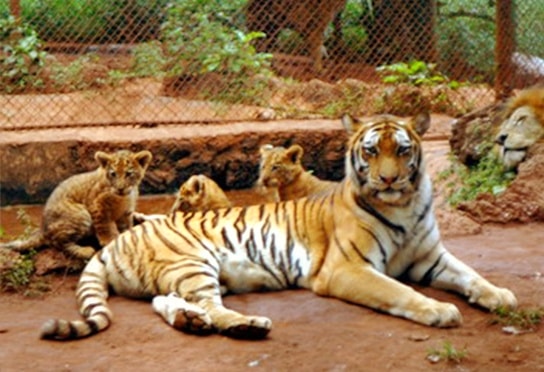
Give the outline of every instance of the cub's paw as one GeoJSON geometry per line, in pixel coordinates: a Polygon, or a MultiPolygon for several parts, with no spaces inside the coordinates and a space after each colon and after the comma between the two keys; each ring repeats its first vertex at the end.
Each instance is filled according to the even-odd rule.
{"type": "Polygon", "coordinates": [[[197,305],[188,302],[174,294],[171,294],[167,296],[155,296],[152,303],[154,310],[158,313],[174,328],[188,333],[205,334],[211,333],[214,329],[212,325],[212,320],[205,310],[197,305]]]}
{"type": "Polygon", "coordinates": [[[413,320],[424,324],[430,326],[445,328],[448,327],[456,327],[462,324],[462,315],[455,305],[448,303],[432,300],[431,304],[424,307],[413,317],[413,320]]]}
{"type": "Polygon", "coordinates": [[[492,311],[500,307],[508,309],[515,309],[517,306],[517,300],[514,294],[508,289],[496,287],[486,282],[484,283],[477,283],[473,285],[470,291],[469,298],[469,303],[476,303],[479,305],[492,311]]]}
{"type": "Polygon", "coordinates": [[[226,329],[221,330],[221,333],[229,337],[241,339],[261,339],[266,337],[270,331],[272,326],[272,323],[270,319],[265,317],[251,316],[246,316],[238,319],[227,327],[226,329]]]}

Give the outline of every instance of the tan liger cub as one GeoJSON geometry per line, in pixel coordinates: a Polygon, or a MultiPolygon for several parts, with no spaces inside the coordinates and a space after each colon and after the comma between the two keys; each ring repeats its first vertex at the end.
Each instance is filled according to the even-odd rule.
{"type": "MultiPolygon", "coordinates": [[[[204,211],[217,209],[231,207],[231,203],[223,190],[210,178],[202,174],[192,176],[180,186],[171,209],[171,213],[180,212],[186,213],[191,212],[204,211]]],[[[137,224],[150,220],[165,218],[167,214],[147,214],[136,212],[133,213],[134,223],[137,224]]]]}
{"type": "Polygon", "coordinates": [[[100,164],[96,170],[72,176],[59,184],[49,197],[44,208],[41,229],[36,231],[28,240],[17,240],[0,245],[1,247],[19,251],[23,251],[45,246],[50,246],[65,252],[74,257],[84,259],[92,257],[96,250],[90,246],[81,246],[77,243],[85,238],[95,235],[101,246],[105,246],[121,232],[132,227],[132,218],[139,192],[138,188],[152,157],[150,151],[143,151],[136,153],[124,150],[110,154],[100,151],[96,152],[95,159],[100,164]]]}
{"type": "Polygon", "coordinates": [[[225,193],[217,184],[217,183],[208,177],[202,174],[192,176],[184,183],[180,187],[177,194],[177,197],[171,209],[171,213],[179,212],[192,212],[230,207],[231,207],[231,203],[225,193]]]}
{"type": "Polygon", "coordinates": [[[330,181],[322,180],[305,170],[301,162],[304,151],[302,147],[296,144],[286,148],[279,146],[273,146],[268,144],[262,146],[260,149],[261,160],[260,165],[260,174],[257,183],[257,187],[264,191],[277,189],[276,201],[292,200],[319,193],[334,186],[337,183],[330,181]]]}

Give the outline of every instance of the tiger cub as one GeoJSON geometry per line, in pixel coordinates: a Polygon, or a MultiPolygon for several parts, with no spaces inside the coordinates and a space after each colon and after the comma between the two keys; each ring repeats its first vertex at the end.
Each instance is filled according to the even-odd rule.
{"type": "Polygon", "coordinates": [[[184,183],[179,188],[176,199],[173,204],[171,211],[171,213],[175,213],[176,211],[185,212],[194,212],[204,210],[223,208],[230,207],[231,203],[225,193],[217,184],[217,183],[208,177],[202,174],[192,176],[184,183]]]}
{"type": "Polygon", "coordinates": [[[275,196],[277,202],[278,201],[297,199],[312,194],[319,193],[332,187],[337,183],[330,181],[322,180],[305,170],[301,162],[304,151],[302,147],[296,144],[286,148],[279,146],[273,146],[268,144],[261,146],[260,151],[261,158],[260,165],[260,174],[256,184],[260,189],[265,191],[271,189],[277,192],[275,196]]]}
{"type": "Polygon", "coordinates": [[[42,338],[69,339],[85,337],[106,329],[112,323],[112,314],[107,302],[109,288],[119,295],[137,298],[152,298],[153,309],[171,326],[182,331],[201,334],[215,331],[237,338],[264,338],[273,324],[268,317],[241,314],[222,305],[221,286],[235,293],[263,290],[279,290],[296,287],[307,288],[319,295],[333,297],[409,319],[421,324],[440,327],[459,326],[463,320],[456,305],[431,299],[395,278],[402,277],[426,285],[458,292],[470,301],[488,309],[517,307],[517,299],[511,291],[493,285],[446,250],[441,241],[432,206],[433,192],[430,177],[425,171],[420,136],[429,128],[429,115],[420,115],[410,120],[384,115],[358,122],[346,116],[343,123],[352,133],[347,148],[345,162],[346,175],[344,180],[324,193],[290,201],[189,213],[176,213],[166,218],[146,222],[123,233],[94,256],[83,270],[76,293],[83,321],[48,320],[42,328],[42,338]]]}
{"type": "MultiPolygon", "coordinates": [[[[230,207],[231,203],[223,190],[210,178],[202,174],[192,176],[180,186],[173,204],[170,213],[181,212],[191,212],[230,207]]],[[[166,214],[147,214],[136,212],[133,215],[134,223],[137,224],[150,220],[166,217],[166,214]]]]}
{"type": "Polygon", "coordinates": [[[152,157],[150,151],[143,151],[136,153],[125,150],[121,150],[111,154],[99,151],[94,154],[99,166],[96,170],[72,176],[60,183],[54,190],[47,200],[43,212],[41,229],[36,231],[28,240],[18,240],[2,244],[1,247],[19,251],[23,251],[46,246],[54,247],[76,258],[87,259],[94,255],[95,249],[90,246],[82,246],[78,244],[81,240],[95,235],[100,245],[105,246],[121,232],[132,227],[132,218],[139,192],[138,188],[152,157]]]}

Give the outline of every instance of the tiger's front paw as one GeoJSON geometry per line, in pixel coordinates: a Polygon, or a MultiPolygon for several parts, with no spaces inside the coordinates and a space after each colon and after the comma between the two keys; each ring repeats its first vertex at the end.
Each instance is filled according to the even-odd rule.
{"type": "Polygon", "coordinates": [[[424,309],[422,313],[422,323],[431,326],[444,328],[449,327],[456,327],[461,325],[463,321],[462,316],[460,312],[456,306],[450,303],[434,301],[433,305],[424,309]]]}
{"type": "Polygon", "coordinates": [[[509,289],[496,287],[487,282],[477,282],[472,287],[469,294],[469,303],[477,303],[477,304],[492,311],[500,307],[511,309],[515,309],[517,306],[517,300],[514,294],[509,289]]]}

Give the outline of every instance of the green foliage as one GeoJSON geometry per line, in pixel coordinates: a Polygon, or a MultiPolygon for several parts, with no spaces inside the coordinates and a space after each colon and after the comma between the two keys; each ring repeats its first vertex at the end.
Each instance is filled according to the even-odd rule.
{"type": "Polygon", "coordinates": [[[478,82],[482,80],[491,82],[494,72],[495,26],[494,20],[495,8],[494,3],[487,0],[461,0],[453,2],[444,2],[441,6],[437,24],[438,46],[441,56],[441,60],[449,62],[445,72],[450,73],[448,69],[455,69],[461,62],[466,70],[466,66],[472,69],[471,81],[478,82]]]}
{"type": "Polygon", "coordinates": [[[234,26],[231,20],[235,15],[227,13],[231,8],[225,8],[224,2],[218,1],[186,0],[179,0],[171,3],[167,10],[167,17],[162,26],[162,39],[165,52],[169,76],[187,75],[192,76],[213,72],[223,74],[231,74],[249,76],[269,68],[272,55],[264,53],[257,53],[251,41],[266,36],[260,32],[253,32],[245,33],[234,26]]]}
{"type": "Polygon", "coordinates": [[[136,77],[160,77],[164,74],[165,58],[162,52],[162,48],[159,42],[155,41],[152,41],[147,43],[141,44],[135,47],[133,51],[133,64],[131,68],[131,76],[136,77]]]}
{"type": "Polygon", "coordinates": [[[489,193],[497,195],[505,191],[515,177],[515,173],[511,171],[505,172],[502,164],[497,157],[491,150],[485,155],[476,166],[468,167],[462,164],[452,157],[451,161],[450,168],[439,175],[439,179],[443,179],[454,178],[450,182],[446,184],[448,193],[448,201],[452,206],[456,206],[462,202],[473,200],[479,195],[485,193],[489,193]]]}
{"type": "Polygon", "coordinates": [[[400,62],[388,65],[383,65],[376,68],[377,72],[382,75],[382,81],[385,83],[406,83],[418,86],[421,85],[435,85],[444,83],[448,81],[446,77],[440,73],[435,71],[436,64],[428,64],[422,61],[413,60],[407,63],[405,62],[400,62]]]}
{"type": "Polygon", "coordinates": [[[452,344],[451,342],[447,340],[443,342],[442,348],[438,349],[434,348],[428,350],[427,355],[427,359],[433,362],[437,362],[443,360],[448,362],[459,363],[466,357],[467,353],[466,346],[461,350],[457,350],[452,344]]]}
{"type": "Polygon", "coordinates": [[[252,78],[258,75],[263,76],[271,76],[270,66],[272,55],[267,53],[257,53],[252,43],[256,39],[265,36],[260,32],[253,32],[245,33],[236,27],[236,14],[240,8],[231,6],[234,4],[217,1],[189,0],[179,0],[170,4],[167,10],[166,20],[162,26],[162,38],[167,76],[174,77],[178,76],[197,77],[212,73],[219,75],[225,82],[225,87],[219,96],[208,98],[231,102],[255,102],[260,86],[255,86],[252,78]]]}
{"type": "Polygon", "coordinates": [[[535,330],[537,326],[541,323],[544,316],[544,308],[526,309],[521,309],[511,310],[501,307],[494,311],[495,316],[490,323],[495,324],[500,324],[504,326],[514,326],[523,330],[535,330]]]}
{"type": "Polygon", "coordinates": [[[12,17],[0,19],[0,43],[1,47],[0,56],[0,91],[8,93],[19,93],[24,91],[28,88],[41,86],[44,83],[39,79],[39,75],[45,63],[46,54],[42,49],[42,43],[35,31],[27,25],[17,21],[12,17]]]}
{"type": "Polygon", "coordinates": [[[79,0],[49,0],[45,1],[27,0],[21,0],[22,20],[31,23],[43,40],[59,42],[81,42],[94,43],[138,41],[150,39],[157,33],[162,19],[162,10],[169,0],[106,0],[83,1],[79,0]]]}
{"type": "Polygon", "coordinates": [[[32,275],[35,269],[33,258],[36,252],[32,251],[26,254],[22,254],[13,260],[10,260],[9,264],[1,261],[5,258],[0,256],[0,266],[5,267],[0,273],[0,286],[3,291],[20,291],[26,288],[30,284],[32,275]]]}

